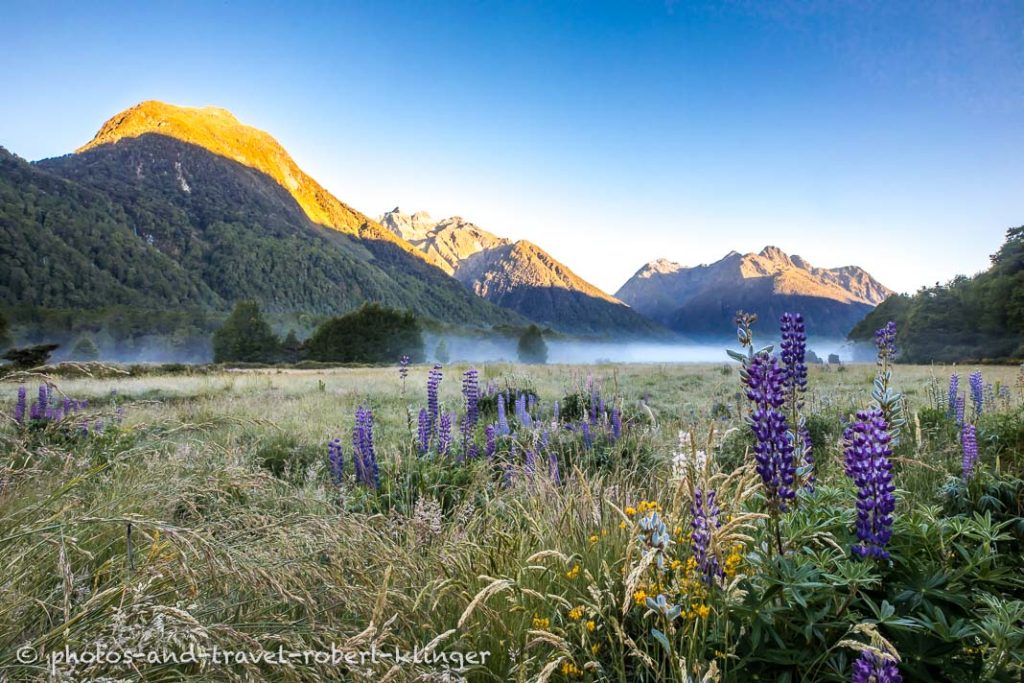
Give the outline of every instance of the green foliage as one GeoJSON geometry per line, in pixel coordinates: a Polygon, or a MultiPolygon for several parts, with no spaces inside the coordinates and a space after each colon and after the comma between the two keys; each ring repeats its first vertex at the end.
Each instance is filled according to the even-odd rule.
{"type": "Polygon", "coordinates": [[[10,347],[13,342],[10,331],[10,325],[6,316],[0,311],[0,351],[4,351],[10,347]]]}
{"type": "Polygon", "coordinates": [[[59,346],[55,344],[42,344],[30,347],[9,349],[2,357],[10,362],[14,369],[29,369],[38,367],[46,364],[52,354],[59,346]]]}
{"type": "Polygon", "coordinates": [[[416,317],[409,311],[399,311],[382,307],[375,304],[368,304],[345,316],[332,318],[320,325],[306,344],[307,354],[311,360],[360,363],[394,363],[404,355],[409,355],[413,362],[422,362],[424,355],[422,333],[416,317]]]}
{"type": "Polygon", "coordinates": [[[444,364],[450,362],[450,356],[446,340],[442,338],[438,343],[435,349],[434,356],[435,361],[444,364]]]}
{"type": "Polygon", "coordinates": [[[71,359],[85,361],[93,361],[98,359],[100,354],[95,343],[90,337],[82,336],[75,344],[71,352],[71,359]]]}
{"type": "Polygon", "coordinates": [[[214,361],[219,362],[241,361],[246,362],[273,362],[280,357],[280,342],[262,315],[257,303],[249,300],[238,303],[226,321],[213,335],[214,361]]]}
{"type": "Polygon", "coordinates": [[[973,277],[959,276],[945,284],[922,289],[912,296],[898,295],[889,298],[854,327],[849,336],[852,340],[869,341],[875,331],[890,320],[896,321],[899,332],[899,361],[908,363],[990,361],[1024,357],[1024,340],[1019,332],[1024,328],[1024,226],[1007,230],[1005,242],[991,260],[990,269],[973,277]]]}
{"type": "Polygon", "coordinates": [[[519,338],[517,349],[518,358],[521,362],[531,364],[543,364],[547,362],[548,350],[541,331],[536,325],[530,325],[519,338]]]}

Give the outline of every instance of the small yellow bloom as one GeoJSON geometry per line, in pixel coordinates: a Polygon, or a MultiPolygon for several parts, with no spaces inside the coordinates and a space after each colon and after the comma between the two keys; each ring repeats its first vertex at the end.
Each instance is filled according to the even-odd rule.
{"type": "Polygon", "coordinates": [[[579,621],[583,617],[584,613],[584,608],[581,606],[577,606],[569,611],[568,614],[569,619],[573,621],[579,621]]]}
{"type": "Polygon", "coordinates": [[[607,536],[608,534],[608,530],[606,529],[602,529],[601,532],[601,536],[607,536]]]}
{"type": "Polygon", "coordinates": [[[594,620],[588,620],[585,625],[587,631],[592,633],[593,632],[594,632],[596,628],[596,624],[594,620]]]}
{"type": "Polygon", "coordinates": [[[627,527],[627,525],[625,521],[621,521],[623,522],[620,522],[619,527],[621,529],[626,529],[627,527]]]}
{"type": "Polygon", "coordinates": [[[600,644],[592,644],[590,650],[592,655],[596,656],[600,650],[601,647],[600,644]]]}
{"type": "Polygon", "coordinates": [[[566,578],[570,579],[570,580],[574,579],[579,575],[580,571],[580,565],[574,565],[569,571],[565,573],[566,578]]]}
{"type": "Polygon", "coordinates": [[[596,535],[591,535],[588,540],[592,543],[596,543],[599,541],[599,537],[596,535]]]}
{"type": "Polygon", "coordinates": [[[631,516],[635,515],[637,511],[636,510],[635,508],[630,506],[630,507],[625,508],[625,514],[631,516]]]}
{"type": "Polygon", "coordinates": [[[582,677],[583,671],[573,663],[567,661],[562,663],[561,668],[562,674],[567,677],[582,677]]]}
{"type": "Polygon", "coordinates": [[[675,571],[682,567],[682,562],[677,559],[673,559],[669,565],[670,570],[675,571]]]}
{"type": "Polygon", "coordinates": [[[707,606],[702,604],[697,607],[695,611],[698,617],[703,619],[709,617],[710,610],[707,606]]]}
{"type": "Polygon", "coordinates": [[[549,618],[541,618],[535,615],[533,618],[532,623],[534,629],[545,630],[549,628],[550,622],[549,618]]]}
{"type": "Polygon", "coordinates": [[[635,591],[633,595],[634,600],[637,605],[642,606],[646,603],[647,594],[643,589],[635,591]]]}

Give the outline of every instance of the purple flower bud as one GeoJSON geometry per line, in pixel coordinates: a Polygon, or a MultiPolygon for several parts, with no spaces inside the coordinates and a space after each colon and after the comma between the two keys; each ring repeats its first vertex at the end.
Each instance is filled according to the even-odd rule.
{"type": "Polygon", "coordinates": [[[963,452],[962,463],[962,471],[964,480],[969,480],[973,476],[975,467],[978,460],[978,448],[976,431],[976,427],[972,424],[968,424],[963,426],[961,434],[962,452],[963,452]]]}
{"type": "Polygon", "coordinates": [[[854,553],[861,557],[889,559],[889,553],[885,548],[891,537],[893,520],[892,515],[895,509],[895,487],[892,483],[890,436],[887,423],[878,409],[857,412],[857,420],[844,431],[844,451],[846,474],[853,479],[858,491],[856,533],[861,542],[853,547],[854,553]]]}
{"type": "Polygon", "coordinates": [[[858,659],[854,662],[851,683],[902,683],[902,677],[895,661],[887,657],[881,657],[871,651],[863,650],[858,659]]]}
{"type": "Polygon", "coordinates": [[[974,418],[976,419],[982,414],[984,405],[984,386],[982,373],[979,370],[970,374],[969,381],[974,412],[974,418]]]}
{"type": "Polygon", "coordinates": [[[335,438],[328,443],[328,449],[329,467],[333,482],[337,485],[341,485],[343,481],[344,471],[344,463],[341,439],[335,438]]]}
{"type": "Polygon", "coordinates": [[[954,417],[957,412],[957,404],[959,393],[959,382],[960,376],[956,372],[950,375],[949,383],[948,396],[947,417],[954,417]]]}
{"type": "Polygon", "coordinates": [[[20,425],[24,423],[27,403],[27,391],[25,385],[20,385],[18,391],[13,416],[16,423],[20,425]]]}
{"type": "Polygon", "coordinates": [[[710,490],[705,493],[698,489],[694,493],[694,501],[691,507],[692,520],[691,525],[690,543],[694,558],[705,582],[711,585],[718,578],[724,577],[724,572],[714,551],[711,546],[712,536],[715,530],[721,527],[719,519],[720,510],[715,501],[716,494],[714,490],[710,490]]]}
{"type": "Polygon", "coordinates": [[[753,404],[753,411],[748,421],[756,439],[755,451],[756,469],[762,480],[768,497],[782,512],[788,509],[788,501],[796,497],[794,485],[796,473],[793,445],[786,416],[779,410],[785,401],[784,388],[785,371],[774,356],[759,353],[751,362],[743,378],[747,386],[746,396],[753,404]]]}

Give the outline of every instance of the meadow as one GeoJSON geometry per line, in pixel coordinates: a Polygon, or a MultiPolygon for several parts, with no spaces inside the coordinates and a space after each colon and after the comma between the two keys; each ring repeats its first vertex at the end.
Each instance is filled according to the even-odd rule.
{"type": "Polygon", "coordinates": [[[195,368],[177,375],[139,374],[92,364],[74,372],[16,375],[0,385],[0,673],[11,681],[30,680],[844,681],[903,680],[1020,680],[1024,664],[1024,368],[983,366],[982,409],[975,412],[966,368],[896,365],[890,372],[902,425],[889,455],[893,487],[890,537],[858,534],[865,493],[844,470],[844,432],[872,402],[877,365],[810,366],[791,429],[811,438],[813,457],[798,461],[789,499],[761,475],[742,364],[548,366],[500,364],[444,366],[439,382],[431,366],[315,370],[195,368]],[[72,653],[208,651],[214,647],[233,652],[336,653],[333,661],[308,656],[277,661],[68,661],[72,653]],[[978,459],[967,470],[956,397],[977,439],[978,459]],[[415,662],[364,656],[374,650],[418,652],[415,662]],[[52,414],[30,406],[45,381],[52,414]],[[954,371],[963,379],[951,404],[947,382],[954,371]],[[28,404],[20,417],[17,392],[24,385],[28,404]]]}

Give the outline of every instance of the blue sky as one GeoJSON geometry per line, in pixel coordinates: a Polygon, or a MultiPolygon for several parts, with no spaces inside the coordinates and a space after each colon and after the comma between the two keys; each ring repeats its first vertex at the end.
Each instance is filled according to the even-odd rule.
{"type": "Polygon", "coordinates": [[[498,234],[535,241],[594,284],[613,292],[645,262],[662,256],[691,266],[772,243],[822,266],[860,264],[894,289],[907,290],[984,268],[1008,227],[1024,224],[1024,2],[962,2],[578,2],[68,3],[0,2],[5,47],[0,54],[0,144],[30,160],[63,154],[86,142],[109,116],[143,99],[226,107],[243,121],[274,134],[303,168],[343,200],[373,217],[397,205],[443,217],[457,213],[498,234]]]}

